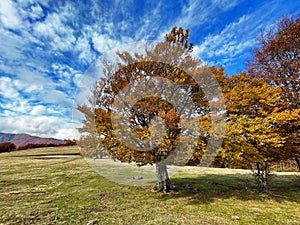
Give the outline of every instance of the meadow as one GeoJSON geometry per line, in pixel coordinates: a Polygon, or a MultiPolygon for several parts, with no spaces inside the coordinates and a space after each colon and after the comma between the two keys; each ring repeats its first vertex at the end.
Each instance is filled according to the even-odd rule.
{"type": "MultiPolygon", "coordinates": [[[[77,146],[72,147],[63,147],[32,149],[0,154],[0,224],[153,224],[300,224],[300,180],[299,175],[292,173],[277,173],[273,180],[272,190],[265,192],[260,192],[255,189],[255,183],[250,171],[222,169],[214,169],[200,170],[196,168],[187,167],[174,174],[171,179],[177,190],[169,193],[161,193],[153,190],[153,182],[135,186],[116,183],[100,175],[84,159],[79,156],[77,146]],[[69,155],[69,157],[63,157],[58,154],[69,155]],[[239,216],[238,221],[231,216],[239,216]]],[[[117,171],[108,164],[106,170],[113,175],[117,171]]]]}

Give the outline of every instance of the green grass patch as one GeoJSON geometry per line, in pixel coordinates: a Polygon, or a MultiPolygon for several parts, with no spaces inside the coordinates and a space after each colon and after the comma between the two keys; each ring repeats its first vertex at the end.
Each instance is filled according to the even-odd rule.
{"type": "MultiPolygon", "coordinates": [[[[79,156],[71,157],[57,157],[57,154],[78,154],[77,147],[60,147],[35,149],[0,154],[0,224],[86,224],[90,221],[95,221],[95,224],[300,224],[300,180],[293,174],[282,174],[274,176],[272,189],[267,193],[261,193],[256,190],[254,181],[249,171],[218,169],[211,169],[203,170],[199,168],[186,167],[172,176],[171,180],[176,187],[177,191],[166,193],[152,192],[153,183],[146,183],[140,186],[130,186],[113,182],[95,172],[87,162],[79,156]],[[234,215],[240,216],[240,220],[231,220],[234,215]],[[50,154],[53,157],[44,157],[50,154]]],[[[110,170],[110,176],[118,176],[115,170],[110,170]]],[[[122,177],[127,176],[127,172],[123,172],[122,177]]],[[[145,177],[150,171],[144,171],[145,177]]],[[[129,176],[136,175],[133,171],[129,176]]],[[[109,172],[110,165],[106,168],[109,172]]]]}

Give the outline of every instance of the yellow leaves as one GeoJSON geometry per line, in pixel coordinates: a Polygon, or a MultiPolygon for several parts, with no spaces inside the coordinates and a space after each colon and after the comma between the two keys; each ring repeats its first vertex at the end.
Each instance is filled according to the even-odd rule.
{"type": "Polygon", "coordinates": [[[95,119],[94,117],[96,129],[99,134],[100,134],[107,131],[108,130],[110,130],[112,126],[111,123],[111,114],[105,110],[98,108],[99,109],[95,109],[95,119]]]}
{"type": "Polygon", "coordinates": [[[281,112],[276,113],[272,115],[273,122],[280,123],[278,124],[291,123],[298,124],[299,126],[300,120],[300,109],[291,109],[293,110],[288,109],[281,112]]]}
{"type": "Polygon", "coordinates": [[[282,127],[278,126],[278,124],[299,123],[295,121],[300,121],[299,111],[290,111],[284,110],[285,104],[280,100],[281,90],[279,87],[272,87],[260,79],[251,79],[243,73],[232,77],[227,78],[224,87],[225,93],[224,95],[230,119],[227,123],[225,141],[227,150],[231,153],[233,152],[237,155],[242,152],[243,156],[248,160],[253,162],[258,160],[272,160],[282,158],[284,154],[279,150],[286,145],[287,139],[282,133],[282,127]],[[239,144],[241,148],[237,147],[239,144]]]}
{"type": "Polygon", "coordinates": [[[278,133],[277,135],[276,129],[272,127],[271,121],[268,117],[264,118],[256,117],[252,118],[245,116],[230,115],[231,120],[227,124],[226,130],[226,134],[231,137],[235,137],[235,140],[254,142],[256,142],[258,146],[263,146],[267,144],[276,144],[281,143],[282,139],[278,133]]]}
{"type": "Polygon", "coordinates": [[[211,131],[212,126],[211,119],[209,115],[201,117],[197,118],[199,119],[199,128],[200,132],[205,132],[210,133],[211,131]]]}
{"type": "Polygon", "coordinates": [[[254,117],[245,115],[229,114],[230,119],[227,123],[226,129],[226,133],[224,143],[225,148],[229,158],[240,157],[241,155],[249,161],[253,162],[266,159],[271,160],[275,158],[281,157],[279,153],[279,147],[283,146],[285,142],[285,138],[280,135],[277,128],[273,126],[274,122],[273,114],[269,114],[268,116],[259,116],[259,114],[254,117]]]}
{"type": "Polygon", "coordinates": [[[257,79],[249,80],[249,78],[245,78],[245,74],[241,74],[227,79],[229,84],[227,91],[224,95],[227,107],[228,110],[233,113],[238,114],[248,115],[253,117],[258,116],[266,116],[279,108],[275,108],[282,103],[280,103],[280,89],[271,87],[266,83],[262,81],[257,79]]]}
{"type": "Polygon", "coordinates": [[[142,127],[135,125],[137,126],[134,126],[131,128],[131,132],[138,135],[138,138],[142,140],[147,139],[149,139],[151,135],[151,134],[150,130],[145,128],[140,128],[142,127]]]}

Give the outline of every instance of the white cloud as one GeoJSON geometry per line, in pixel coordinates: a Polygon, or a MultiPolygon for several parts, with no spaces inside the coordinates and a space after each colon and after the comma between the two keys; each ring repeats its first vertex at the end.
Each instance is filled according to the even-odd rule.
{"type": "Polygon", "coordinates": [[[33,68],[26,66],[25,62],[23,66],[23,67],[20,65],[16,66],[18,67],[14,69],[14,72],[16,76],[16,78],[27,85],[30,85],[43,86],[43,88],[48,87],[55,87],[55,85],[50,76],[48,76],[49,71],[41,71],[43,70],[42,66],[36,69],[37,68],[33,68]]]}
{"type": "Polygon", "coordinates": [[[0,107],[3,109],[8,110],[15,113],[16,114],[25,114],[31,111],[32,107],[29,105],[27,100],[22,99],[18,99],[13,101],[8,101],[5,103],[0,103],[0,107]]]}
{"type": "Polygon", "coordinates": [[[96,57],[94,53],[92,52],[90,44],[89,39],[84,33],[82,36],[78,37],[75,44],[74,49],[77,52],[79,52],[79,57],[78,55],[79,60],[83,62],[84,63],[90,63],[95,60],[96,57]]]}
{"type": "Polygon", "coordinates": [[[9,99],[14,99],[20,97],[18,90],[17,90],[13,84],[13,82],[11,78],[7,77],[0,77],[0,95],[2,95],[2,97],[9,99]]]}
{"type": "MultiPolygon", "coordinates": [[[[277,1],[273,2],[267,2],[248,14],[242,15],[239,19],[228,24],[218,33],[212,34],[208,34],[200,44],[194,47],[194,53],[198,55],[200,58],[204,58],[211,64],[222,64],[226,67],[237,63],[241,64],[245,57],[250,57],[250,50],[257,46],[258,42],[256,38],[261,30],[264,28],[266,29],[283,15],[282,8],[283,1],[277,1]]],[[[230,2],[223,0],[214,0],[214,4],[218,4],[225,9],[233,7],[237,2],[235,1],[231,4],[230,2]],[[226,7],[227,3],[231,6],[226,7]]],[[[241,71],[243,66],[239,65],[236,65],[241,71]]]]}
{"type": "Polygon", "coordinates": [[[18,5],[25,8],[28,7],[33,6],[31,5],[39,4],[44,6],[47,7],[49,6],[49,1],[52,1],[50,0],[46,0],[38,1],[39,3],[38,2],[37,4],[37,0],[18,0],[18,5]]]}
{"type": "Polygon", "coordinates": [[[221,9],[224,11],[226,11],[232,8],[243,1],[239,0],[212,0],[212,1],[211,5],[221,9]]]}
{"type": "Polygon", "coordinates": [[[26,133],[43,137],[52,137],[62,139],[66,139],[70,138],[71,139],[76,137],[76,131],[73,124],[72,120],[67,120],[58,116],[57,117],[53,116],[30,116],[23,115],[19,116],[8,116],[1,119],[0,129],[2,132],[13,133],[26,133]]]}
{"type": "Polygon", "coordinates": [[[17,88],[15,89],[21,90],[27,93],[33,93],[38,92],[43,90],[43,85],[41,84],[33,84],[29,83],[19,80],[14,80],[12,81],[13,85],[17,88]]]}
{"type": "Polygon", "coordinates": [[[30,7],[31,11],[30,15],[31,17],[37,19],[35,18],[39,18],[45,15],[44,14],[44,13],[40,5],[36,4],[38,5],[34,5],[30,7]]]}
{"type": "Polygon", "coordinates": [[[56,133],[53,137],[55,138],[62,139],[77,139],[77,141],[80,137],[80,134],[79,133],[73,126],[73,125],[68,126],[71,128],[64,128],[58,129],[56,133]]]}
{"type": "MultiPolygon", "coordinates": [[[[19,80],[13,80],[8,77],[0,77],[0,94],[4,96],[5,102],[0,103],[0,107],[2,110],[0,117],[1,118],[0,129],[2,132],[15,133],[26,133],[46,137],[54,137],[62,139],[67,138],[72,138],[77,137],[73,134],[75,133],[74,126],[71,119],[71,114],[66,116],[67,109],[60,103],[64,101],[66,97],[63,92],[55,91],[49,91],[42,104],[35,105],[31,105],[30,98],[26,99],[18,93],[27,85],[22,84],[19,80]],[[46,107],[45,105],[46,101],[59,103],[59,104],[46,107]]],[[[34,85],[24,90],[34,92],[39,91],[36,93],[42,94],[43,92],[37,87],[34,85]]]]}
{"type": "MultiPolygon", "coordinates": [[[[63,15],[54,12],[54,13],[49,14],[45,20],[41,22],[37,22],[34,27],[34,34],[39,37],[48,38],[52,47],[54,51],[58,50],[62,51],[71,50],[73,47],[75,43],[76,39],[73,33],[74,31],[72,28],[67,25],[64,21],[65,19],[63,15]]],[[[71,15],[70,11],[67,15],[71,15]]]]}
{"type": "Polygon", "coordinates": [[[256,43],[255,37],[253,33],[247,32],[249,28],[249,24],[251,17],[248,15],[243,15],[238,20],[233,22],[229,24],[218,34],[213,35],[211,34],[207,36],[201,44],[195,46],[195,52],[200,58],[204,58],[212,60],[212,64],[220,63],[225,64],[233,60],[246,50],[254,46],[256,43]]]}
{"type": "Polygon", "coordinates": [[[13,68],[11,68],[6,64],[12,60],[18,60],[23,58],[22,50],[19,48],[24,45],[24,41],[21,37],[11,33],[4,28],[0,26],[0,38],[1,42],[0,47],[0,54],[6,61],[5,63],[1,64],[1,70],[7,72],[11,72],[13,68]],[[1,41],[4,40],[6,41],[1,41]]]}
{"type": "Polygon", "coordinates": [[[51,66],[51,68],[55,74],[64,80],[71,80],[73,76],[81,72],[77,70],[76,70],[68,65],[59,63],[53,63],[51,66]]]}
{"type": "MultiPolygon", "coordinates": [[[[44,15],[44,13],[42,8],[39,3],[34,2],[26,4],[22,7],[21,7],[18,5],[19,13],[23,20],[23,21],[29,19],[30,17],[31,21],[36,21],[37,19],[41,19],[44,15]]],[[[19,4],[21,3],[17,3],[19,4]]]]}
{"type": "Polygon", "coordinates": [[[46,107],[42,105],[36,105],[38,106],[34,106],[31,110],[30,115],[34,115],[32,116],[44,114],[46,111],[46,107]]]}
{"type": "Polygon", "coordinates": [[[92,37],[92,41],[95,49],[99,52],[102,53],[106,52],[114,48],[115,47],[119,46],[121,44],[120,41],[114,40],[115,39],[111,39],[106,35],[96,35],[92,37]]]}
{"type": "Polygon", "coordinates": [[[60,104],[59,107],[64,106],[68,106],[72,105],[72,97],[74,96],[67,96],[66,93],[63,92],[58,90],[53,90],[49,89],[51,90],[46,91],[42,93],[41,92],[40,100],[47,103],[58,104],[60,104]]]}
{"type": "MultiPolygon", "coordinates": [[[[163,24],[162,20],[162,16],[161,14],[166,12],[163,12],[163,7],[164,3],[161,1],[157,1],[155,7],[153,8],[149,8],[149,10],[146,10],[145,14],[143,16],[139,21],[139,26],[134,35],[134,39],[137,40],[148,40],[150,36],[151,37],[156,36],[158,32],[162,29],[162,24],[163,24]]],[[[120,28],[126,30],[130,29],[131,25],[131,24],[126,21],[121,21],[119,25],[120,28]]],[[[166,32],[164,32],[162,38],[163,38],[166,32]]],[[[168,24],[164,24],[165,27],[168,24]]],[[[160,36],[156,38],[161,38],[160,36]]]]}
{"type": "Polygon", "coordinates": [[[15,29],[20,28],[22,25],[22,20],[16,6],[15,5],[11,0],[1,0],[0,3],[0,19],[3,25],[8,28],[15,29]]]}
{"type": "MultiPolygon", "coordinates": [[[[85,95],[89,89],[89,78],[98,79],[82,73],[85,68],[95,60],[99,53],[113,53],[113,49],[135,51],[141,50],[134,41],[156,36],[158,32],[163,31],[159,38],[163,38],[173,25],[200,29],[203,24],[215,22],[216,14],[232,9],[238,4],[238,0],[188,1],[187,5],[181,9],[178,19],[167,21],[162,21],[162,13],[167,13],[163,1],[148,4],[144,14],[135,15],[131,14],[134,2],[115,1],[104,8],[104,5],[95,0],[89,5],[79,1],[77,5],[70,1],[51,5],[57,5],[51,11],[45,12],[42,8],[49,6],[49,0],[38,1],[34,0],[0,0],[0,79],[1,109],[0,115],[1,119],[0,128],[8,131],[27,132],[49,136],[62,136],[70,133],[73,129],[67,113],[72,105],[73,93],[75,92],[74,83],[85,95]],[[129,50],[124,43],[131,43],[129,50]],[[2,124],[2,118],[10,120],[2,124]],[[87,17],[82,15],[88,13],[87,17]]],[[[194,53],[200,56],[205,55],[206,61],[220,59],[228,65],[242,55],[245,49],[253,46],[253,38],[259,29],[272,22],[270,18],[275,19],[282,11],[284,7],[279,7],[283,0],[267,3],[257,11],[227,25],[221,32],[208,35],[200,44],[195,46],[194,53]]],[[[83,94],[79,98],[83,102],[83,94]]]]}
{"type": "Polygon", "coordinates": [[[173,24],[183,27],[188,27],[192,28],[203,24],[210,23],[214,20],[215,14],[222,12],[227,11],[237,5],[240,1],[236,0],[224,0],[202,1],[197,1],[189,0],[187,5],[183,7],[181,14],[178,18],[176,22],[173,24]]]}

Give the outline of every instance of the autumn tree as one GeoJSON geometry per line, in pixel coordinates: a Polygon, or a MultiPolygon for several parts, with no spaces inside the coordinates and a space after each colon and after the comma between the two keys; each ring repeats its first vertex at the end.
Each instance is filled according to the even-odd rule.
{"type": "Polygon", "coordinates": [[[253,78],[259,78],[267,82],[272,86],[280,87],[282,91],[281,92],[279,101],[285,103],[284,108],[286,111],[282,113],[282,118],[286,118],[285,123],[282,119],[276,126],[280,129],[281,136],[286,140],[283,147],[284,151],[291,153],[290,157],[295,157],[300,170],[299,154],[300,156],[300,130],[299,121],[294,115],[299,114],[300,102],[300,22],[300,18],[294,19],[283,17],[277,24],[277,25],[266,32],[262,32],[260,36],[260,46],[253,51],[253,57],[248,64],[248,73],[253,78]]]}
{"type": "Polygon", "coordinates": [[[14,143],[8,142],[3,142],[5,143],[0,143],[0,153],[6,152],[10,152],[16,150],[16,147],[14,143]]]}
{"type": "Polygon", "coordinates": [[[86,105],[79,106],[78,105],[76,109],[84,115],[84,119],[82,121],[82,127],[77,128],[78,131],[81,135],[79,140],[78,141],[78,145],[80,148],[80,154],[85,157],[89,157],[102,158],[107,155],[107,153],[100,141],[100,134],[97,132],[95,122],[95,115],[91,106],[93,103],[91,99],[89,99],[90,106],[86,105]]]}
{"type": "Polygon", "coordinates": [[[287,143],[281,132],[281,127],[290,123],[299,123],[300,118],[296,110],[292,113],[285,109],[285,103],[280,101],[282,92],[280,87],[273,86],[259,78],[252,78],[243,72],[237,75],[227,76],[222,68],[211,67],[211,71],[218,80],[222,88],[227,110],[226,127],[226,132],[224,136],[224,141],[218,155],[215,160],[215,164],[221,165],[224,164],[230,165],[238,163],[242,161],[255,170],[259,189],[265,189],[269,187],[270,177],[270,167],[271,163],[291,158],[294,153],[292,148],[286,149],[282,149],[287,143]]]}
{"type": "Polygon", "coordinates": [[[222,121],[221,117],[222,111],[221,96],[214,96],[218,86],[218,82],[210,77],[211,73],[207,68],[202,66],[201,61],[192,56],[193,45],[188,41],[189,31],[175,27],[165,36],[165,41],[157,43],[153,46],[146,46],[144,53],[116,52],[119,61],[115,63],[103,62],[104,66],[102,77],[93,87],[90,101],[93,107],[95,128],[104,146],[112,157],[123,162],[133,162],[140,166],[151,164],[156,164],[156,173],[160,190],[169,191],[171,187],[166,164],[187,163],[191,158],[196,159],[205,155],[205,162],[209,162],[214,155],[212,146],[206,152],[203,148],[213,142],[216,146],[221,141],[215,135],[212,142],[209,138],[209,130],[222,131],[221,127],[222,121]],[[219,120],[220,129],[207,125],[205,129],[200,132],[199,121],[213,121],[219,120]],[[213,100],[213,105],[208,104],[213,100]],[[210,113],[211,109],[215,112],[210,113]]]}
{"type": "Polygon", "coordinates": [[[272,27],[269,31],[261,33],[259,41],[260,41],[260,46],[253,51],[253,59],[248,62],[248,69],[249,75],[252,77],[260,78],[274,86],[279,86],[282,90],[281,100],[288,103],[287,107],[292,108],[300,108],[300,40],[299,36],[300,30],[300,18],[294,20],[287,17],[284,17],[278,22],[276,27],[272,27]]]}
{"type": "Polygon", "coordinates": [[[281,138],[273,124],[279,103],[279,99],[280,89],[272,87],[265,82],[259,79],[250,79],[250,77],[243,73],[227,78],[227,91],[225,91],[224,95],[228,112],[228,119],[226,129],[226,134],[224,140],[224,157],[227,157],[229,161],[239,160],[241,157],[250,163],[254,163],[257,171],[258,185],[261,190],[267,187],[269,182],[269,171],[270,163],[282,158],[282,154],[280,148],[284,140],[281,138]]]}

